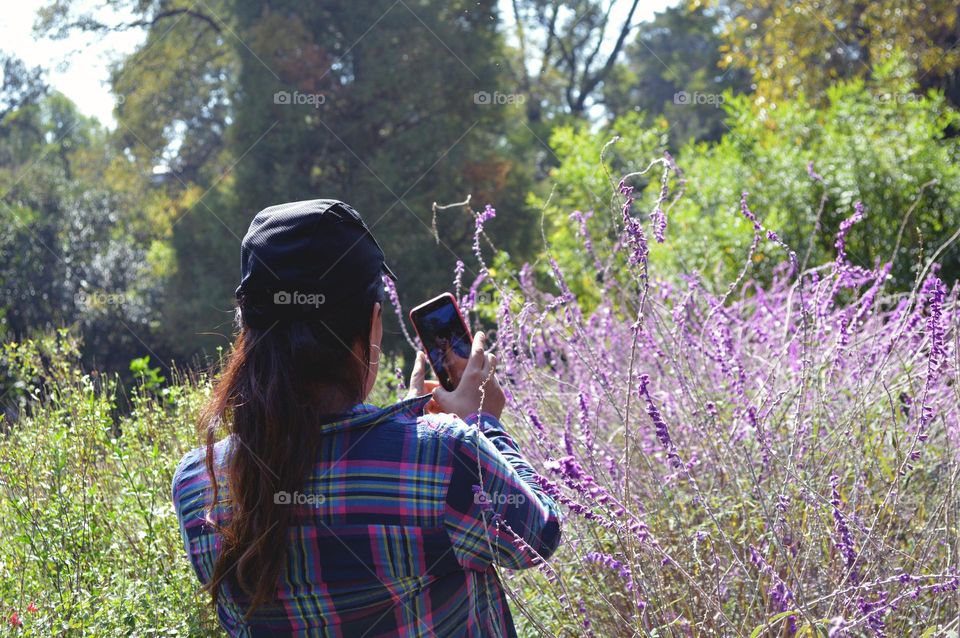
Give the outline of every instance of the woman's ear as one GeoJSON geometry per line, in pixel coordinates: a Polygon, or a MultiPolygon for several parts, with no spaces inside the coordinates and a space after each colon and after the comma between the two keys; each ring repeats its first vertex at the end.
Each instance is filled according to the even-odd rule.
{"type": "Polygon", "coordinates": [[[373,305],[371,321],[371,329],[369,337],[372,350],[375,345],[378,350],[381,344],[383,332],[382,313],[382,307],[381,303],[377,302],[373,305]]]}
{"type": "Polygon", "coordinates": [[[375,358],[368,360],[366,376],[366,383],[363,394],[363,400],[366,400],[372,390],[379,372],[381,360],[382,352],[380,347],[383,333],[381,304],[378,302],[373,305],[371,320],[371,325],[369,337],[369,348],[370,356],[375,358]]]}

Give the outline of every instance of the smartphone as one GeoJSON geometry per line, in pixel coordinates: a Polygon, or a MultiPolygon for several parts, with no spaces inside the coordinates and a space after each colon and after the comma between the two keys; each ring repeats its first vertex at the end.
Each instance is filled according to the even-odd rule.
{"type": "Polygon", "coordinates": [[[453,295],[449,293],[444,293],[419,305],[410,311],[410,319],[427,354],[432,367],[442,387],[451,391],[457,386],[468,361],[472,345],[472,339],[467,325],[453,295]]]}

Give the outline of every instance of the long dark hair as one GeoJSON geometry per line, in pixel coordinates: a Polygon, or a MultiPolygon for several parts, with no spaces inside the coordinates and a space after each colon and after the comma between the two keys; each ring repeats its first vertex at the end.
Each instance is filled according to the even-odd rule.
{"type": "Polygon", "coordinates": [[[260,605],[272,602],[286,558],[288,528],[293,521],[294,505],[277,503],[274,496],[281,491],[292,493],[301,489],[316,459],[317,426],[362,401],[370,369],[370,345],[373,305],[383,300],[383,287],[379,279],[369,290],[323,317],[266,322],[255,303],[242,295],[238,301],[239,333],[207,405],[201,414],[200,427],[206,438],[206,466],[213,487],[208,518],[221,536],[221,545],[207,589],[215,606],[225,582],[251,596],[247,617],[260,605]],[[220,469],[227,491],[221,504],[214,447],[222,426],[232,436],[227,458],[220,469]],[[213,508],[227,505],[227,523],[220,525],[213,508]]]}

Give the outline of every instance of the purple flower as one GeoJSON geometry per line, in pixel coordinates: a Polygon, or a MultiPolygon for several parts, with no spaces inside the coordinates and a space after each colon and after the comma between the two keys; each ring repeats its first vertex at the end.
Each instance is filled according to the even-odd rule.
{"type": "Polygon", "coordinates": [[[862,220],[864,215],[864,208],[862,202],[858,201],[854,204],[855,211],[853,215],[841,222],[839,230],[836,236],[835,247],[837,251],[836,262],[839,267],[846,262],[846,246],[845,239],[851,227],[856,223],[862,220]]]}
{"type": "Polygon", "coordinates": [[[755,214],[750,209],[747,203],[748,192],[743,191],[741,195],[741,212],[742,216],[752,223],[756,233],[760,233],[763,229],[755,214]]]}
{"type": "Polygon", "coordinates": [[[661,188],[654,210],[651,214],[651,221],[653,225],[655,239],[659,244],[664,242],[667,219],[663,206],[667,198],[669,190],[667,182],[669,175],[669,170],[665,170],[661,179],[661,188]]]}
{"type": "MultiPolygon", "coordinates": [[[[563,220],[580,248],[581,262],[564,261],[563,271],[549,255],[515,272],[498,259],[499,311],[482,319],[497,321],[496,349],[513,432],[533,470],[527,484],[568,516],[563,523],[567,551],[587,558],[579,565],[562,564],[565,578],[543,592],[567,593],[566,619],[573,631],[616,634],[623,620],[646,628],[667,627],[679,636],[711,630],[724,636],[786,614],[764,632],[791,637],[802,623],[798,609],[836,636],[900,634],[920,626],[945,625],[957,577],[943,505],[960,439],[960,413],[955,400],[958,294],[933,268],[916,295],[890,285],[891,263],[851,265],[846,242],[865,209],[859,201],[831,238],[838,256],[801,274],[781,235],[766,228],[745,193],[734,210],[753,228],[753,251],[767,242],[773,262],[755,279],[745,266],[732,287],[708,274],[678,272],[662,279],[647,276],[647,238],[657,236],[660,210],[668,216],[669,200],[651,208],[650,223],[635,207],[635,189],[621,182],[610,236],[596,213],[576,211],[563,220]],[[605,267],[603,279],[594,278],[592,249],[605,267]],[[595,598],[593,585],[618,590],[595,598]],[[932,459],[917,462],[926,440],[932,459]],[[913,462],[922,472],[900,480],[913,462]],[[817,473],[828,477],[829,486],[815,487],[817,473]],[[589,301],[577,297],[586,288],[589,301]]],[[[823,180],[810,165],[810,179],[823,180]]]]}
{"type": "Polygon", "coordinates": [[[409,345],[416,351],[420,351],[419,339],[414,340],[408,332],[403,314],[401,305],[395,284],[392,279],[384,275],[382,279],[388,294],[388,297],[395,312],[403,334],[409,345]]]}
{"type": "Polygon", "coordinates": [[[455,265],[453,286],[454,284],[455,295],[458,299],[460,296],[462,285],[462,277],[464,272],[465,266],[464,262],[458,259],[455,265]]]}
{"type": "MultiPolygon", "coordinates": [[[[927,370],[920,410],[917,432],[917,442],[925,442],[928,437],[927,430],[934,417],[934,410],[929,401],[929,396],[940,375],[940,370],[946,361],[947,355],[945,335],[945,327],[943,323],[943,305],[946,295],[946,291],[942,282],[938,277],[934,277],[929,289],[929,316],[927,322],[926,329],[930,342],[927,366],[927,370]]],[[[910,454],[912,461],[920,458],[920,451],[915,449],[910,454]]]]}
{"type": "Polygon", "coordinates": [[[485,223],[490,220],[496,217],[496,211],[491,205],[487,204],[482,212],[477,214],[475,222],[475,229],[472,248],[475,255],[482,265],[484,262],[481,252],[480,243],[480,236],[483,232],[485,223]]]}
{"type": "Polygon", "coordinates": [[[945,328],[943,324],[943,305],[946,295],[946,290],[944,284],[939,278],[935,278],[930,297],[930,313],[927,324],[927,330],[930,340],[929,367],[932,373],[936,373],[942,365],[946,358],[947,352],[945,345],[945,328]]]}
{"type": "Polygon", "coordinates": [[[831,490],[831,504],[837,537],[835,542],[839,552],[843,556],[849,575],[850,582],[859,583],[859,576],[855,568],[857,558],[857,554],[847,522],[842,510],[843,503],[838,489],[839,478],[836,474],[830,476],[831,490]]]}
{"type": "MultiPolygon", "coordinates": [[[[619,577],[625,581],[627,591],[633,591],[634,585],[631,570],[629,564],[619,560],[609,554],[597,551],[593,551],[588,553],[585,558],[587,562],[601,565],[616,573],[619,577]]],[[[641,611],[644,608],[640,607],[641,611]]]]}
{"type": "Polygon", "coordinates": [[[864,597],[860,597],[857,604],[859,611],[866,619],[866,624],[873,632],[875,636],[885,636],[885,623],[883,619],[889,609],[886,601],[887,597],[887,593],[883,591],[879,591],[876,595],[874,600],[869,600],[864,597]]]}
{"type": "MultiPolygon", "coordinates": [[[[794,598],[793,593],[755,546],[751,544],[749,548],[751,562],[758,567],[761,574],[769,577],[774,585],[767,590],[773,612],[785,612],[791,608],[794,598]]],[[[797,629],[795,616],[791,616],[787,619],[789,635],[794,635],[797,629]]]]}
{"type": "Polygon", "coordinates": [[[531,422],[538,431],[542,432],[545,430],[544,426],[536,412],[532,409],[529,409],[527,413],[529,418],[531,422]]]}
{"type": "Polygon", "coordinates": [[[602,271],[603,266],[596,254],[588,226],[587,222],[593,215],[593,210],[586,213],[576,210],[570,214],[570,219],[578,222],[578,229],[577,234],[582,239],[584,247],[587,253],[594,260],[594,266],[598,272],[602,271]]]}
{"type": "Polygon", "coordinates": [[[624,226],[623,239],[631,249],[629,260],[631,266],[642,265],[646,266],[649,253],[647,241],[642,225],[631,213],[632,206],[634,201],[632,195],[634,188],[621,181],[618,188],[620,193],[626,197],[622,209],[622,217],[624,226]]]}
{"type": "Polygon", "coordinates": [[[645,400],[647,412],[654,424],[656,435],[661,444],[667,452],[668,459],[672,466],[676,468],[681,468],[683,464],[677,454],[669,433],[668,427],[659,410],[653,402],[648,390],[648,386],[650,381],[650,376],[646,374],[642,374],[639,379],[639,396],[645,400]]]}
{"type": "Polygon", "coordinates": [[[594,437],[590,425],[590,419],[586,395],[582,392],[578,392],[579,420],[584,437],[584,443],[588,449],[594,448],[594,437]]]}
{"type": "Polygon", "coordinates": [[[581,598],[578,602],[578,610],[583,619],[582,621],[582,625],[585,629],[589,630],[590,626],[590,619],[588,614],[586,605],[585,601],[581,598]]]}
{"type": "Polygon", "coordinates": [[[463,311],[467,312],[473,309],[476,305],[480,286],[486,280],[488,273],[487,268],[482,268],[480,272],[471,285],[467,294],[461,300],[460,306],[463,311]]]}

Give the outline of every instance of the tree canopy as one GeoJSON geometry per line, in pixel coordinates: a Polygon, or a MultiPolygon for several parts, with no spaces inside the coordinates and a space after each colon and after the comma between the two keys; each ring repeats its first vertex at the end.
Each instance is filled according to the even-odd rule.
{"type": "MultiPolygon", "coordinates": [[[[161,361],[192,361],[230,342],[239,242],[254,214],[266,205],[305,198],[338,197],[356,205],[380,239],[400,279],[400,299],[409,306],[451,285],[457,259],[463,259],[467,287],[482,271],[472,254],[474,220],[465,206],[440,207],[469,198],[474,211],[488,203],[498,209],[487,236],[515,264],[543,264],[546,247],[567,266],[577,263],[581,216],[590,232],[613,233],[617,222],[616,180],[668,152],[698,189],[671,213],[688,236],[676,262],[719,274],[750,238],[725,212],[737,208],[741,190],[756,192],[758,211],[787,238],[802,245],[816,231],[811,250],[821,257],[832,251],[831,234],[857,196],[865,201],[871,226],[862,244],[852,240],[849,253],[870,267],[899,241],[902,256],[892,275],[907,287],[916,264],[956,226],[958,199],[954,173],[958,61],[956,9],[944,1],[924,4],[707,0],[676,3],[647,19],[636,0],[513,0],[509,3],[424,0],[304,3],[287,0],[108,0],[95,16],[76,0],[56,0],[38,14],[36,33],[57,37],[128,29],[144,33],[141,45],[111,68],[116,127],[106,129],[48,86],[44,72],[5,54],[0,92],[0,176],[3,216],[12,223],[0,260],[2,331],[10,338],[67,324],[80,327],[87,362],[121,368],[134,356],[150,355],[161,361]],[[812,183],[803,168],[812,160],[825,181],[812,183]],[[818,227],[810,217],[824,196],[827,203],[818,227]]],[[[633,185],[655,198],[659,176],[634,177],[633,185]]],[[[594,275],[586,268],[577,284],[588,299],[594,275]]],[[[387,346],[399,349],[400,325],[390,324],[387,346]]]]}

